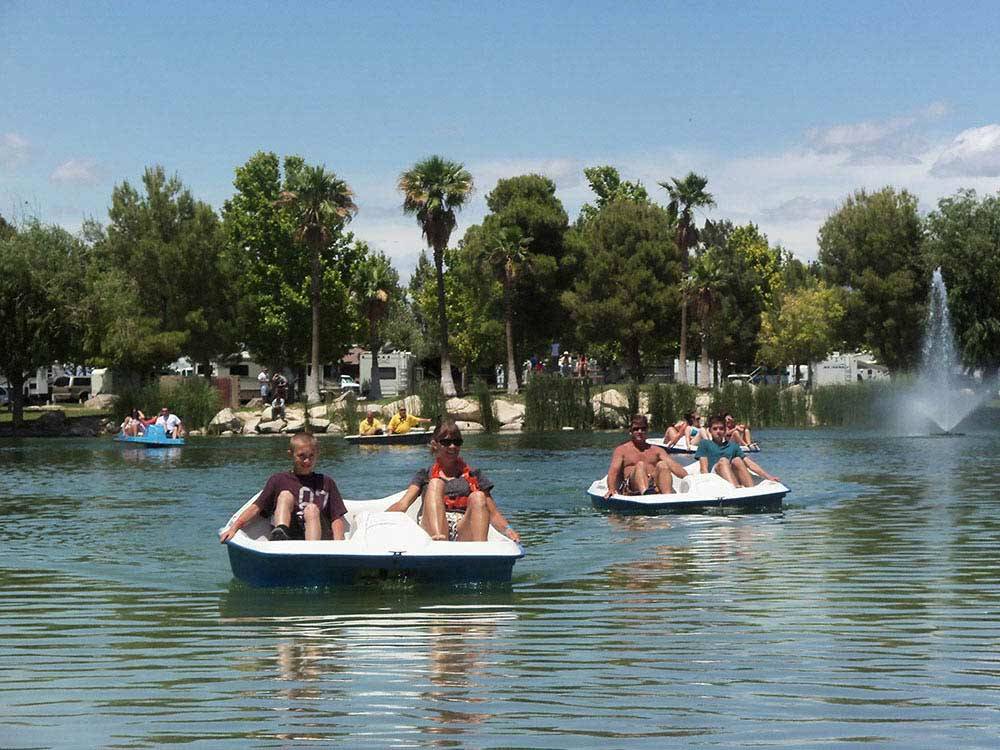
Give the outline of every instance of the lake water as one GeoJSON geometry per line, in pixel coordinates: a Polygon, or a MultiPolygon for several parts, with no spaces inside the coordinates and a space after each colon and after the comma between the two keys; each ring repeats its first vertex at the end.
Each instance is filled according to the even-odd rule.
{"type": "MultiPolygon", "coordinates": [[[[236,584],[215,531],[271,473],[288,467],[282,439],[201,439],[176,452],[123,448],[106,440],[0,440],[0,627],[0,748],[300,747],[551,748],[772,747],[997,748],[1000,734],[1000,433],[986,427],[955,438],[888,438],[837,431],[760,430],[761,462],[793,489],[781,515],[617,517],[594,512],[585,493],[622,434],[481,437],[468,438],[464,454],[497,482],[496,498],[522,536],[527,551],[508,589],[423,589],[397,582],[343,591],[258,591],[236,584]]],[[[424,447],[361,449],[324,438],[319,468],[333,474],[347,497],[375,497],[400,489],[428,456],[424,447]]]]}

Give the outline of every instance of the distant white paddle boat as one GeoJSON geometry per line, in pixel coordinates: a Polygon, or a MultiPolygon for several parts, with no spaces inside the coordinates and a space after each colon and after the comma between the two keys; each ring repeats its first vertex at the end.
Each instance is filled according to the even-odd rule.
{"type": "MultiPolygon", "coordinates": [[[[371,500],[345,500],[347,531],[345,540],[299,541],[268,541],[272,526],[269,519],[258,516],[239,530],[227,544],[233,574],[240,580],[257,587],[305,587],[350,584],[392,574],[432,583],[510,582],[514,563],[524,556],[524,548],[491,526],[485,542],[435,541],[416,522],[422,500],[415,501],[406,513],[384,511],[404,494],[400,492],[383,498],[371,500]]],[[[227,528],[257,498],[256,494],[234,514],[220,532],[227,528]]]]}
{"type": "MultiPolygon", "coordinates": [[[[683,454],[693,454],[697,449],[697,445],[692,447],[688,445],[687,437],[681,437],[674,446],[667,446],[664,438],[651,438],[647,439],[647,443],[665,449],[668,453],[683,454]]],[[[747,446],[741,446],[743,453],[751,453],[760,452],[760,446],[755,442],[747,446]]]]}
{"type": "Polygon", "coordinates": [[[693,513],[716,509],[729,510],[735,512],[773,512],[781,509],[783,499],[790,489],[780,482],[762,479],[754,473],[755,486],[739,489],[714,472],[703,474],[696,463],[685,467],[689,475],[683,478],[673,477],[673,493],[663,494],[629,495],[613,494],[606,499],[607,481],[606,475],[593,482],[588,491],[594,507],[600,510],[636,514],[681,513],[693,513]]]}

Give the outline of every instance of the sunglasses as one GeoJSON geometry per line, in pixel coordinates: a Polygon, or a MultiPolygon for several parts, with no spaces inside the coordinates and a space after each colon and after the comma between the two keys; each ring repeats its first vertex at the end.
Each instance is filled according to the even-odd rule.
{"type": "Polygon", "coordinates": [[[463,442],[463,438],[442,438],[437,441],[439,445],[446,446],[444,447],[453,446],[462,446],[463,442]]]}

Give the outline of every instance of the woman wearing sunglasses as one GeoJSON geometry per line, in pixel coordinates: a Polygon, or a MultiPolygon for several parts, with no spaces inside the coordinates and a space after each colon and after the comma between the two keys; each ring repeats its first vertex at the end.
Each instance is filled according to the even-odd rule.
{"type": "Polygon", "coordinates": [[[419,496],[424,498],[419,521],[422,528],[435,540],[465,541],[486,541],[490,524],[514,541],[519,541],[520,537],[500,511],[490,493],[494,485],[480,470],[470,468],[459,455],[463,440],[458,426],[449,419],[436,428],[429,446],[434,459],[433,466],[417,470],[402,498],[386,510],[405,512],[419,496]]]}

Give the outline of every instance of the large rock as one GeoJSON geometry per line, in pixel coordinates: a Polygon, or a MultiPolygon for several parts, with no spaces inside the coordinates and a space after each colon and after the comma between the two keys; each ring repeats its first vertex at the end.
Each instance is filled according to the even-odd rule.
{"type": "Polygon", "coordinates": [[[286,422],[279,418],[278,420],[264,421],[258,424],[257,429],[262,434],[271,434],[280,433],[286,427],[286,422]]]}
{"type": "Polygon", "coordinates": [[[310,407],[308,410],[308,414],[311,422],[318,419],[326,419],[328,415],[327,406],[323,405],[310,407]]]}
{"type": "Polygon", "coordinates": [[[446,408],[449,414],[459,416],[457,417],[468,416],[478,414],[479,410],[479,406],[478,402],[468,400],[461,398],[454,397],[447,399],[446,408]]]}
{"type": "Polygon", "coordinates": [[[612,388],[593,396],[591,400],[596,410],[603,406],[618,409],[626,409],[628,406],[628,401],[626,396],[616,389],[612,388]]]}
{"type": "Polygon", "coordinates": [[[85,408],[100,409],[110,409],[113,405],[116,396],[109,394],[101,394],[90,397],[85,403],[85,408]]]}
{"type": "Polygon", "coordinates": [[[520,420],[512,422],[502,424],[499,431],[502,433],[510,433],[521,432],[523,428],[523,422],[520,420]]]}
{"type": "Polygon", "coordinates": [[[237,432],[242,430],[243,423],[230,408],[224,408],[214,416],[209,425],[209,433],[237,432]]]}
{"type": "Polygon", "coordinates": [[[256,397],[249,400],[245,406],[245,408],[253,410],[259,409],[264,407],[265,403],[263,399],[259,397],[256,397]]]}
{"type": "Polygon", "coordinates": [[[284,417],[288,421],[305,421],[306,418],[306,414],[304,409],[300,407],[286,407],[284,417]]]}
{"type": "Polygon", "coordinates": [[[457,420],[456,424],[463,433],[479,433],[483,432],[483,425],[477,422],[457,420]]]}
{"type": "Polygon", "coordinates": [[[243,421],[243,424],[241,432],[244,434],[256,434],[258,430],[258,425],[262,422],[259,416],[254,415],[243,421]]]}
{"type": "Polygon", "coordinates": [[[498,420],[502,424],[508,424],[518,420],[523,420],[525,412],[525,405],[501,399],[494,400],[494,410],[498,420]]]}
{"type": "Polygon", "coordinates": [[[330,420],[323,418],[312,418],[309,423],[311,431],[316,432],[326,432],[331,424],[330,420]]]}
{"type": "Polygon", "coordinates": [[[299,419],[289,418],[286,423],[284,430],[287,433],[296,433],[304,431],[306,426],[306,423],[304,419],[299,419]]]}
{"type": "Polygon", "coordinates": [[[410,395],[401,400],[396,401],[386,405],[382,410],[384,414],[391,418],[391,416],[397,413],[400,404],[405,405],[409,414],[415,414],[421,417],[421,400],[419,396],[414,395],[410,395]]]}
{"type": "Polygon", "coordinates": [[[260,413],[259,418],[261,422],[269,422],[273,420],[273,408],[269,405],[262,409],[260,413]]]}

